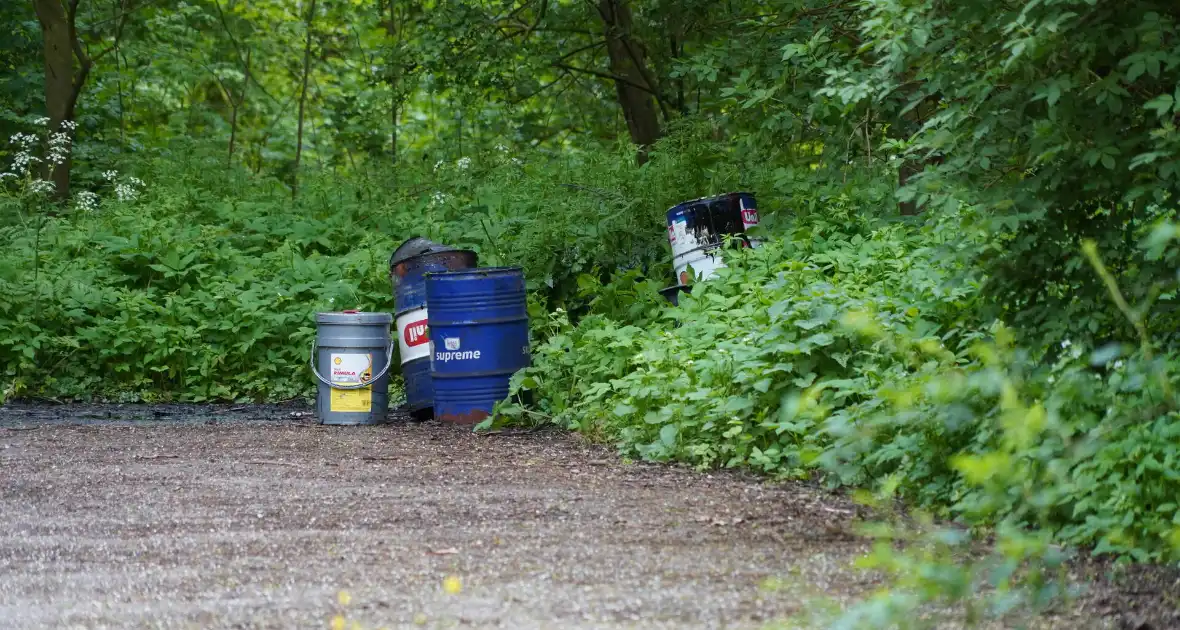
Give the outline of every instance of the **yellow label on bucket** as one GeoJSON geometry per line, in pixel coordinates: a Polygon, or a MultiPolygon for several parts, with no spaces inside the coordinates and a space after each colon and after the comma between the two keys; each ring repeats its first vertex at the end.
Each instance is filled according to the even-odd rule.
{"type": "Polygon", "coordinates": [[[372,394],[370,386],[360,389],[346,390],[334,389],[330,390],[330,412],[358,412],[369,413],[372,408],[372,394]]]}

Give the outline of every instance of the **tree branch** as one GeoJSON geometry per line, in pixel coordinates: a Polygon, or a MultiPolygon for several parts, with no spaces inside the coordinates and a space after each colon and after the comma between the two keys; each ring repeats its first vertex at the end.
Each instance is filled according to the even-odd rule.
{"type": "Polygon", "coordinates": [[[525,43],[540,24],[544,18],[546,14],[548,6],[548,0],[541,0],[541,5],[536,18],[534,22],[523,35],[521,44],[525,43]]]}
{"type": "Polygon", "coordinates": [[[559,62],[553,62],[552,66],[572,72],[579,72],[622,83],[649,93],[658,97],[649,87],[636,83],[627,78],[607,72],[573,66],[559,62]]]}
{"type": "Polygon", "coordinates": [[[111,22],[125,19],[126,16],[145,8],[159,4],[163,0],[147,0],[125,10],[119,15],[87,24],[87,26],[92,32],[111,22]]]}
{"type": "Polygon", "coordinates": [[[92,62],[97,62],[111,52],[117,49],[121,41],[122,34],[129,14],[125,7],[125,0],[121,0],[120,5],[120,13],[117,20],[117,25],[113,39],[113,43],[108,47],[90,58],[92,62]]]}
{"type": "Polygon", "coordinates": [[[554,80],[541,86],[530,94],[519,98],[510,102],[510,105],[517,105],[532,99],[544,91],[560,82],[571,75],[567,70],[567,72],[563,72],[554,80]]]}
{"type": "Polygon", "coordinates": [[[78,74],[72,78],[72,89],[64,111],[67,113],[67,119],[73,119],[72,113],[75,108],[82,89],[92,66],[92,62],[77,35],[76,23],[77,11],[79,0],[70,0],[67,11],[67,27],[72,49],[79,62],[79,69],[78,74]]]}
{"type": "Polygon", "coordinates": [[[245,69],[245,74],[247,81],[254,83],[261,92],[275,104],[279,104],[278,99],[273,96],[253,75],[249,68],[249,64],[244,59],[242,53],[242,48],[236,37],[230,27],[220,4],[220,0],[214,0],[213,4],[216,8],[221,24],[232,44],[239,62],[245,69]]]}

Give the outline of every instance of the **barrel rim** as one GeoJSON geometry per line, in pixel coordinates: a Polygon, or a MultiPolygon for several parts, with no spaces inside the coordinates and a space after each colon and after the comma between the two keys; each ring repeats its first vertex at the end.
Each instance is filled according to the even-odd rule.
{"type": "Polygon", "coordinates": [[[668,214],[686,205],[704,201],[718,200],[724,198],[729,198],[735,195],[739,196],[744,195],[757,199],[753,192],[742,191],[730,192],[696,198],[683,201],[669,207],[666,213],[668,214]]]}
{"type": "Polygon", "coordinates": [[[450,278],[455,278],[461,276],[486,276],[495,273],[518,273],[523,274],[523,268],[515,266],[499,266],[497,267],[475,267],[467,269],[447,271],[443,272],[428,272],[424,275],[427,281],[433,278],[445,277],[450,278]]]}
{"type": "Polygon", "coordinates": [[[354,313],[336,312],[320,312],[316,314],[316,324],[323,324],[367,325],[392,324],[394,320],[394,316],[390,313],[386,312],[358,312],[354,313]]]}
{"type": "Polygon", "coordinates": [[[414,261],[417,259],[432,256],[460,254],[472,257],[472,265],[478,265],[478,253],[470,249],[447,249],[445,250],[438,250],[425,252],[394,261],[391,257],[389,266],[391,271],[397,266],[414,261]]]}
{"type": "Polygon", "coordinates": [[[394,312],[394,316],[395,320],[400,318],[404,315],[417,310],[428,310],[428,307],[424,299],[421,306],[416,306],[398,310],[394,312]]]}

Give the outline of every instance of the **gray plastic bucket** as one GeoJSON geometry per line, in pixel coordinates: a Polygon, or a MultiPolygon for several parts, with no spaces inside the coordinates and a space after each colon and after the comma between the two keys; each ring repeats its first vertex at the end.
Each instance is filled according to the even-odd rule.
{"type": "Polygon", "coordinates": [[[311,354],[311,368],[318,381],[317,402],[317,415],[320,423],[328,425],[362,425],[385,423],[388,404],[389,371],[392,360],[390,329],[393,318],[390,313],[360,312],[347,312],[320,313],[316,314],[317,336],[311,354]]]}

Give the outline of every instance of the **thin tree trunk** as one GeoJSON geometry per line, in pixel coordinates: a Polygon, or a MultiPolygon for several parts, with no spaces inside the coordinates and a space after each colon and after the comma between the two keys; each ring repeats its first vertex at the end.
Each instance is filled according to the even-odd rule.
{"type": "Polygon", "coordinates": [[[292,197],[297,197],[299,172],[302,150],[305,114],[305,106],[310,69],[312,38],[312,29],[316,4],[316,0],[311,0],[306,20],[306,36],[301,87],[298,113],[297,136],[297,143],[292,184],[292,197]]]}
{"type": "Polygon", "coordinates": [[[639,162],[643,163],[646,159],[647,151],[661,135],[658,113],[657,89],[652,75],[646,66],[646,61],[643,50],[631,38],[632,16],[627,0],[599,0],[598,11],[604,27],[604,35],[612,74],[625,80],[615,80],[618,101],[622,109],[632,141],[640,147],[639,162]]]}
{"type": "MultiPolygon", "coordinates": [[[[921,126],[933,113],[937,105],[937,98],[927,97],[926,101],[913,108],[910,112],[903,115],[902,120],[903,128],[911,134],[917,131],[921,126]]],[[[898,189],[905,187],[911,179],[924,171],[927,166],[939,166],[943,161],[942,156],[934,156],[922,161],[903,160],[898,169],[898,189]]],[[[925,208],[924,205],[919,205],[914,201],[906,201],[898,204],[901,215],[914,216],[922,213],[925,208]]]]}
{"type": "Polygon", "coordinates": [[[114,52],[114,56],[116,68],[116,78],[119,113],[120,139],[120,150],[126,150],[126,121],[123,84],[122,79],[122,70],[125,64],[121,59],[122,55],[118,47],[118,42],[116,41],[114,52]]]}
{"type": "MultiPolygon", "coordinates": [[[[243,83],[236,99],[230,93],[231,117],[231,133],[229,141],[228,154],[228,165],[232,167],[235,150],[238,114],[241,106],[243,105],[246,98],[246,92],[248,85],[248,78],[243,81],[243,83]]],[[[251,49],[247,49],[245,61],[245,71],[244,76],[249,77],[250,73],[251,49]]]]}
{"type": "Polygon", "coordinates": [[[396,165],[398,161],[398,136],[399,114],[399,107],[396,100],[392,103],[391,110],[391,159],[393,164],[396,165]]]}
{"type": "MultiPolygon", "coordinates": [[[[59,0],[33,0],[34,8],[43,32],[45,71],[45,102],[50,134],[62,131],[61,123],[73,120],[77,93],[89,70],[88,64],[83,64],[78,77],[75,77],[73,64],[74,30],[71,24],[72,15],[77,6],[77,1],[73,0],[69,13],[59,0]]],[[[68,198],[70,179],[70,161],[68,157],[65,163],[53,166],[51,171],[47,173],[55,185],[56,195],[61,198],[68,198]]]]}
{"type": "MultiPolygon", "coordinates": [[[[390,68],[391,128],[390,142],[392,163],[396,166],[398,159],[398,139],[399,111],[398,78],[392,69],[394,60],[390,59],[390,68]]],[[[395,9],[396,0],[389,0],[389,17],[386,28],[390,41],[397,41],[397,27],[395,9]]]]}

